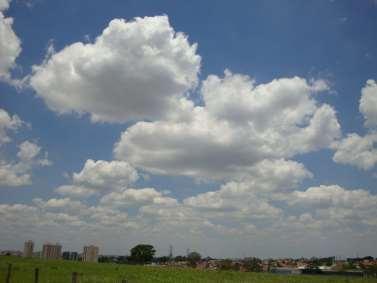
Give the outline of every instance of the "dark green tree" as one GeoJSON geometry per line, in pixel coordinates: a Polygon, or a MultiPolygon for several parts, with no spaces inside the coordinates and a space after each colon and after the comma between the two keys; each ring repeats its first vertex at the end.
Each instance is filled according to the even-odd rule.
{"type": "Polygon", "coordinates": [[[141,264],[150,263],[152,260],[156,252],[153,246],[148,244],[139,244],[131,249],[130,251],[130,255],[128,258],[130,262],[141,264]]]}

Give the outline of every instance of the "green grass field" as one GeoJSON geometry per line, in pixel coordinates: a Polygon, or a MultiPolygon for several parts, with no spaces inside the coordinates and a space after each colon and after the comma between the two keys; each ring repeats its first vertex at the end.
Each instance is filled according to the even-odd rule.
{"type": "Polygon", "coordinates": [[[366,283],[377,282],[376,278],[350,278],[330,276],[329,277],[321,276],[294,275],[292,276],[261,273],[245,273],[229,271],[200,271],[193,269],[186,269],[155,267],[109,264],[97,264],[63,261],[48,261],[33,259],[25,259],[5,256],[0,258],[0,283],[5,282],[5,279],[8,263],[12,263],[12,270],[11,283],[33,283],[34,273],[34,269],[38,267],[40,270],[40,283],[71,283],[71,272],[79,272],[81,275],[79,281],[81,283],[117,283],[126,278],[128,283],[156,282],[201,282],[205,283],[210,282],[245,282],[290,283],[310,283],[314,282],[325,283],[362,282],[366,283]]]}

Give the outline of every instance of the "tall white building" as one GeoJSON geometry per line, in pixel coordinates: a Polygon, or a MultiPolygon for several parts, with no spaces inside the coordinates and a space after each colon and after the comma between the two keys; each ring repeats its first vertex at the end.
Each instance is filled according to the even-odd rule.
{"type": "Polygon", "coordinates": [[[89,246],[84,246],[82,257],[82,261],[87,262],[98,262],[99,247],[92,245],[89,246]]]}
{"type": "Polygon", "coordinates": [[[31,257],[33,256],[34,242],[30,240],[28,242],[27,240],[24,244],[23,257],[31,257]]]}

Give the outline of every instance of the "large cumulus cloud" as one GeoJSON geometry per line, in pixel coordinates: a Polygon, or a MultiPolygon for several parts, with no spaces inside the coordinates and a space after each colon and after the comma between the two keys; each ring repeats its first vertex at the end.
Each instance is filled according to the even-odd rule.
{"type": "Polygon", "coordinates": [[[327,85],[322,81],[309,82],[299,77],[277,79],[265,84],[256,85],[248,76],[226,72],[223,78],[211,75],[204,81],[201,90],[204,106],[194,106],[192,102],[182,99],[174,112],[166,119],[153,122],[139,122],[124,131],[114,148],[115,158],[125,159],[134,165],[154,173],[173,175],[183,175],[207,179],[224,179],[244,176],[256,163],[266,159],[290,158],[298,154],[305,153],[328,147],[340,136],[340,128],[335,111],[331,106],[319,103],[314,96],[316,92],[327,89],[327,85]]]}
{"type": "Polygon", "coordinates": [[[197,44],[190,45],[187,37],[182,33],[178,33],[171,27],[167,16],[136,18],[132,21],[128,22],[122,19],[113,19],[93,43],[75,42],[49,57],[39,66],[34,66],[34,72],[31,77],[30,83],[37,93],[46,103],[49,108],[59,113],[76,112],[80,114],[89,113],[92,121],[121,122],[140,119],[153,119],[163,117],[175,100],[197,84],[197,75],[199,71],[201,58],[196,53],[197,44]]]}

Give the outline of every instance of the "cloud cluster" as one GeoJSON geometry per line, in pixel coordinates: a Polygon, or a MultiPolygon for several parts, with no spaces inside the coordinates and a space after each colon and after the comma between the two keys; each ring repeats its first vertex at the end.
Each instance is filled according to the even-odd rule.
{"type": "Polygon", "coordinates": [[[373,167],[377,162],[377,150],[376,146],[377,140],[377,133],[369,134],[364,136],[360,136],[356,133],[352,133],[339,142],[336,146],[336,152],[334,153],[333,160],[338,163],[345,164],[353,165],[361,169],[367,170],[373,167]]]}
{"type": "Polygon", "coordinates": [[[309,188],[305,191],[296,191],[289,198],[288,203],[291,205],[303,206],[306,210],[314,209],[313,215],[325,225],[326,223],[335,227],[352,227],[356,225],[361,228],[372,227],[376,230],[377,220],[377,212],[376,208],[377,200],[377,196],[365,190],[351,190],[343,188],[337,185],[323,186],[309,188]]]}
{"type": "Polygon", "coordinates": [[[366,85],[362,88],[359,109],[365,119],[365,125],[368,130],[366,135],[362,136],[352,132],[339,142],[334,144],[336,151],[333,156],[333,160],[338,163],[352,165],[365,170],[373,168],[377,163],[377,134],[376,130],[377,122],[377,83],[373,80],[367,80],[366,85]]]}
{"type": "Polygon", "coordinates": [[[15,67],[15,62],[17,58],[21,51],[21,41],[17,36],[12,28],[13,22],[13,18],[7,17],[3,14],[5,10],[7,10],[10,4],[10,0],[1,0],[0,3],[0,79],[6,80],[10,80],[10,72],[13,67],[15,67]]]}
{"type": "Polygon", "coordinates": [[[139,176],[136,170],[129,164],[123,161],[108,161],[100,160],[96,161],[89,159],[85,162],[83,169],[79,172],[72,175],[72,185],[64,185],[57,188],[56,192],[63,195],[74,197],[80,197],[84,198],[92,195],[115,190],[120,190],[137,181],[139,176]]]}
{"type": "MultiPolygon", "coordinates": [[[[31,236],[54,235],[60,238],[73,237],[91,238],[91,235],[98,235],[103,243],[106,232],[106,243],[118,247],[124,240],[124,235],[138,235],[139,240],[142,235],[150,240],[174,235],[173,240],[178,241],[183,238],[186,242],[197,237],[204,245],[210,245],[214,239],[224,240],[231,246],[242,240],[254,240],[273,243],[275,241],[282,245],[289,244],[292,238],[303,240],[314,236],[325,241],[324,237],[332,237],[345,232],[353,238],[363,237],[377,232],[377,212],[375,208],[377,204],[377,197],[364,190],[349,190],[336,185],[312,187],[302,191],[294,187],[296,180],[292,182],[293,187],[282,197],[277,200],[273,194],[263,194],[257,189],[264,184],[251,184],[244,182],[228,182],[215,191],[202,193],[180,200],[165,195],[153,188],[127,189],[106,194],[97,205],[89,205],[84,202],[67,198],[35,199],[31,205],[13,204],[0,204],[0,227],[7,227],[7,233],[0,236],[0,240],[9,235],[19,238],[15,231],[25,231],[31,236]]],[[[307,253],[316,254],[315,249],[311,249],[306,241],[307,246],[300,250],[303,254],[307,253]]],[[[276,180],[276,185],[279,186],[280,181],[276,180]]]]}
{"type": "Polygon", "coordinates": [[[171,27],[167,16],[136,18],[132,21],[128,22],[122,19],[113,19],[93,43],[76,42],[70,45],[46,59],[41,66],[34,66],[34,71],[29,82],[40,97],[45,101],[49,108],[59,113],[76,112],[80,114],[89,113],[93,122],[125,122],[130,120],[153,119],[163,117],[168,110],[175,104],[175,100],[197,84],[197,77],[200,67],[201,58],[196,53],[197,44],[191,45],[184,34],[177,32],[171,27]]]}
{"type": "MultiPolygon", "coordinates": [[[[17,159],[11,161],[5,160],[5,158],[0,155],[0,186],[11,187],[15,187],[29,185],[32,183],[31,173],[34,167],[47,166],[51,165],[51,161],[48,160],[47,152],[42,152],[42,148],[35,142],[27,140],[18,145],[18,150],[16,155],[17,159]]],[[[14,132],[20,129],[26,123],[23,121],[16,115],[11,116],[8,112],[0,108],[0,150],[7,143],[11,141],[10,132],[14,132]]]]}
{"type": "Polygon", "coordinates": [[[10,1],[12,0],[0,0],[0,11],[3,11],[8,9],[9,7],[10,1]]]}
{"type": "Polygon", "coordinates": [[[13,187],[24,186],[32,184],[32,178],[31,174],[33,169],[36,167],[40,167],[49,166],[53,163],[48,159],[47,152],[42,152],[40,147],[37,143],[29,141],[24,141],[19,145],[19,149],[17,153],[18,160],[10,161],[0,159],[0,186],[9,187],[13,187]]]}
{"type": "MultiPolygon", "coordinates": [[[[35,199],[34,205],[50,215],[58,223],[64,223],[73,229],[67,221],[72,221],[81,227],[89,227],[99,232],[115,223],[116,227],[124,232],[147,235],[147,238],[173,233],[178,238],[187,239],[193,237],[202,237],[205,241],[214,235],[229,242],[229,236],[247,238],[256,237],[261,239],[270,235],[285,235],[285,239],[279,238],[279,241],[286,241],[291,236],[309,237],[314,234],[322,237],[343,231],[359,235],[363,235],[377,231],[376,213],[377,197],[366,190],[351,190],[335,185],[312,187],[305,190],[299,189],[302,181],[313,176],[302,164],[289,160],[281,159],[277,160],[263,160],[248,169],[249,175],[242,180],[227,182],[213,191],[195,194],[180,200],[154,188],[137,188],[129,186],[137,179],[137,172],[128,164],[121,161],[98,161],[88,160],[81,171],[72,175],[73,183],[86,185],[90,192],[96,191],[101,194],[97,204],[89,206],[83,201],[66,198],[55,198],[47,200],[35,199]],[[100,223],[93,227],[93,216],[100,223]],[[119,215],[123,222],[119,222],[119,215]],[[359,227],[356,234],[355,227],[359,227]]],[[[86,193],[81,196],[91,195],[86,193]]]]}
{"type": "Polygon", "coordinates": [[[182,175],[206,179],[234,179],[247,175],[254,165],[265,159],[272,159],[290,158],[296,155],[329,147],[340,135],[340,128],[335,111],[331,106],[319,103],[315,98],[315,93],[328,88],[323,81],[308,82],[304,79],[296,77],[278,79],[265,84],[256,85],[248,76],[226,72],[223,78],[212,75],[203,82],[201,90],[204,106],[194,106],[192,102],[182,99],[178,105],[175,113],[171,113],[168,119],[151,122],[139,122],[125,130],[114,148],[114,156],[120,160],[126,160],[135,166],[154,173],[170,175],[182,175]]]}

